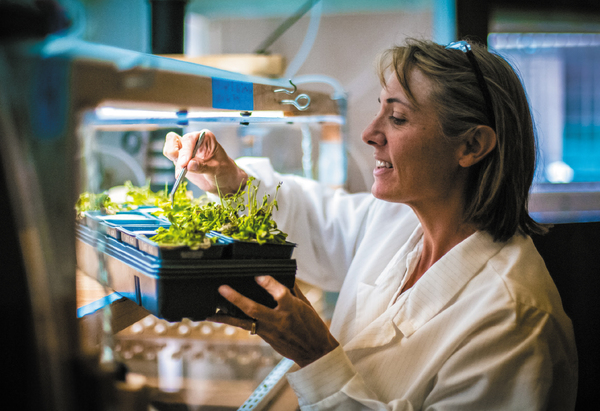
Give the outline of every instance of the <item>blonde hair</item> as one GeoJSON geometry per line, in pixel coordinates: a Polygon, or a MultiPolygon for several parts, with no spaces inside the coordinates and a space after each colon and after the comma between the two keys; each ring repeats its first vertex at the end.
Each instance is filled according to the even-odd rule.
{"type": "Polygon", "coordinates": [[[518,75],[508,62],[498,55],[490,52],[483,46],[471,42],[471,48],[480,67],[490,92],[496,124],[491,124],[487,113],[485,100],[470,62],[463,51],[449,49],[430,41],[409,39],[404,46],[391,48],[383,52],[378,62],[378,73],[382,86],[386,86],[386,77],[390,71],[394,72],[411,102],[418,106],[410,89],[408,80],[412,69],[418,69],[431,81],[433,88],[430,98],[436,110],[443,134],[449,139],[460,140],[474,131],[478,125],[487,125],[496,131],[498,145],[483,160],[470,168],[464,220],[491,234],[496,241],[506,241],[517,233],[530,235],[546,233],[547,228],[533,220],[529,215],[527,207],[529,192],[534,177],[536,156],[536,143],[534,127],[526,94],[518,75]]]}

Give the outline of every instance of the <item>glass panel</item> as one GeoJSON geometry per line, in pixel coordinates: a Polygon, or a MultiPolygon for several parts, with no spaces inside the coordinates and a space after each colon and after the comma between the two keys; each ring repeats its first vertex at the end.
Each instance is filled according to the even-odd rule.
{"type": "Polygon", "coordinates": [[[536,178],[537,182],[563,183],[600,181],[600,34],[542,33],[491,33],[488,39],[489,45],[514,63],[520,72],[529,97],[538,131],[538,137],[542,151],[536,178]]]}

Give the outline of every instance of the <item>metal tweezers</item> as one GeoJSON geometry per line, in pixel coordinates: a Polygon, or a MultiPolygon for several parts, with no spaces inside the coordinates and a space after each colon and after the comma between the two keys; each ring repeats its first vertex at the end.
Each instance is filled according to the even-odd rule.
{"type": "MultiPolygon", "coordinates": [[[[183,167],[174,184],[169,196],[172,205],[174,205],[174,198],[176,192],[187,172],[187,166],[183,167]]],[[[191,159],[195,157],[197,151],[200,146],[201,145],[205,135],[205,131],[202,131],[196,143],[192,152],[191,159]]]]}

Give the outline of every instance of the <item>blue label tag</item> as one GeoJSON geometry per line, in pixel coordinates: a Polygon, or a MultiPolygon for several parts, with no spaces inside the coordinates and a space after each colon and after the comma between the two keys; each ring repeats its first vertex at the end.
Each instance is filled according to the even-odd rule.
{"type": "Polygon", "coordinates": [[[253,83],[245,82],[231,80],[227,80],[216,78],[212,78],[212,108],[249,111],[253,111],[253,83]]]}

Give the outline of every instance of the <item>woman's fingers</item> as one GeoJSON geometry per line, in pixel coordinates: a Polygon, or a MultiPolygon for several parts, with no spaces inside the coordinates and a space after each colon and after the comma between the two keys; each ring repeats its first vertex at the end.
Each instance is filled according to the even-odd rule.
{"type": "Polygon", "coordinates": [[[176,163],[178,159],[179,153],[182,146],[181,142],[181,138],[178,134],[173,132],[169,132],[166,136],[165,143],[163,149],[163,155],[173,162],[176,163]]]}
{"type": "Polygon", "coordinates": [[[197,158],[203,161],[206,161],[214,157],[217,151],[218,143],[215,135],[210,131],[205,129],[200,132],[205,132],[205,136],[202,145],[198,149],[196,157],[197,158]]]}
{"type": "Polygon", "coordinates": [[[256,278],[256,282],[268,292],[274,299],[279,305],[286,302],[286,297],[291,297],[290,291],[287,287],[280,283],[271,276],[260,276],[256,278]]]}
{"type": "MultiPolygon", "coordinates": [[[[289,289],[270,276],[256,277],[256,282],[274,297],[278,304],[276,308],[272,309],[257,303],[239,293],[230,287],[225,285],[219,286],[219,293],[230,302],[238,307],[247,315],[256,321],[257,333],[280,354],[295,361],[301,366],[307,365],[331,351],[339,345],[315,310],[303,297],[301,291],[297,290],[299,297],[295,297],[289,289]]],[[[209,320],[237,326],[247,330],[251,330],[253,321],[218,315],[214,315],[209,320]]]]}
{"type": "MultiPolygon", "coordinates": [[[[246,297],[232,288],[226,285],[221,285],[218,290],[221,295],[230,302],[239,308],[247,315],[252,318],[268,320],[270,321],[274,320],[276,315],[273,310],[254,301],[246,297]]],[[[257,283],[267,291],[273,297],[277,304],[276,309],[284,310],[291,307],[293,296],[288,288],[270,276],[261,276],[256,278],[257,283]]],[[[311,304],[306,301],[309,306],[311,304]]]]}
{"type": "Polygon", "coordinates": [[[173,161],[178,169],[187,166],[190,171],[198,169],[200,164],[211,159],[217,150],[218,144],[213,133],[208,130],[202,130],[202,131],[189,133],[181,136],[174,132],[170,132],[166,135],[165,142],[163,149],[163,155],[173,161]],[[192,160],[192,153],[198,139],[203,131],[206,134],[202,143],[198,149],[194,158],[192,160]]]}
{"type": "Polygon", "coordinates": [[[260,276],[256,278],[256,282],[264,288],[274,298],[281,310],[290,308],[294,297],[295,297],[307,305],[312,308],[312,305],[302,292],[296,283],[291,291],[285,286],[272,277],[270,276],[260,276]]]}
{"type": "Polygon", "coordinates": [[[199,133],[188,133],[184,135],[181,139],[181,146],[177,160],[176,167],[178,168],[182,168],[187,166],[192,157],[193,150],[199,137],[199,133]]]}
{"type": "Polygon", "coordinates": [[[201,190],[215,194],[219,191],[224,194],[235,193],[244,185],[248,178],[247,174],[237,166],[234,160],[229,157],[212,132],[208,130],[204,130],[196,132],[187,133],[182,137],[173,132],[167,134],[162,153],[175,164],[177,175],[184,166],[189,170],[186,176],[189,181],[199,187],[201,190]],[[197,141],[202,132],[206,134],[192,159],[192,154],[197,141]],[[217,183],[219,188],[217,191],[217,183]]]}
{"type": "MultiPolygon", "coordinates": [[[[202,144],[198,148],[195,157],[191,159],[188,165],[188,170],[195,172],[203,172],[211,169],[211,165],[214,166],[214,160],[217,160],[216,164],[219,164],[218,158],[219,149],[218,151],[219,145],[214,134],[208,130],[203,130],[205,134],[202,144]]],[[[224,155],[226,156],[225,150],[221,149],[224,155]]],[[[198,133],[193,133],[200,135],[202,131],[198,133]]]]}
{"type": "Polygon", "coordinates": [[[269,317],[267,308],[246,297],[227,285],[221,285],[218,290],[221,295],[230,302],[236,306],[240,309],[247,315],[252,318],[262,318],[269,317]]]}
{"type": "Polygon", "coordinates": [[[216,322],[230,325],[244,329],[248,331],[251,331],[252,324],[253,320],[238,318],[223,314],[218,313],[205,319],[208,321],[216,322]]]}

